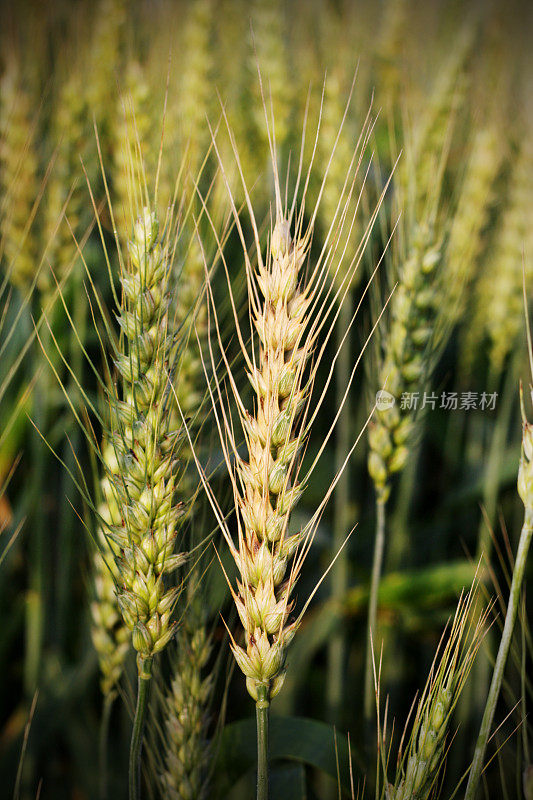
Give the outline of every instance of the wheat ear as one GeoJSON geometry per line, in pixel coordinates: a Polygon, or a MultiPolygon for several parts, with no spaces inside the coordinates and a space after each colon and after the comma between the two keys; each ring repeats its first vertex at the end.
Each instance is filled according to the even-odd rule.
{"type": "Polygon", "coordinates": [[[38,160],[35,147],[32,115],[35,111],[30,91],[23,81],[20,65],[15,54],[10,54],[0,82],[0,188],[2,196],[0,208],[0,231],[6,269],[12,282],[23,290],[27,290],[32,284],[37,272],[36,245],[33,232],[30,228],[35,198],[39,196],[38,181],[38,160]]]}
{"type": "Polygon", "coordinates": [[[123,382],[123,399],[111,403],[112,425],[112,443],[116,458],[105,467],[116,497],[123,524],[111,528],[110,537],[118,546],[121,554],[117,562],[123,584],[119,589],[118,599],[124,619],[131,631],[133,644],[139,655],[140,672],[144,661],[163,649],[173,634],[175,626],[170,623],[170,614],[176,598],[176,590],[164,591],[163,576],[183,562],[183,555],[173,555],[181,508],[174,505],[176,450],[181,433],[169,430],[167,409],[170,401],[169,372],[172,356],[173,338],[168,326],[168,282],[169,270],[168,255],[157,240],[158,225],[155,213],[145,210],[135,225],[133,238],[129,244],[130,268],[124,271],[121,281],[124,296],[119,318],[124,345],[116,360],[123,382]]]}
{"type": "MultiPolygon", "coordinates": [[[[522,321],[522,275],[523,253],[527,256],[533,252],[533,238],[527,212],[533,193],[533,111],[525,122],[519,150],[513,161],[508,198],[490,260],[479,286],[479,302],[478,320],[482,315],[490,343],[490,354],[493,372],[497,377],[501,374],[505,361],[517,339],[522,321]],[[486,315],[486,304],[489,297],[491,312],[486,315]]],[[[526,261],[526,276],[529,281],[530,269],[526,261]]]]}
{"type": "MultiPolygon", "coordinates": [[[[210,751],[207,735],[208,713],[213,685],[213,675],[206,670],[212,648],[212,640],[207,621],[205,609],[207,591],[199,558],[190,574],[186,576],[186,604],[174,647],[170,650],[171,680],[170,688],[164,702],[165,721],[162,748],[164,767],[161,777],[162,796],[177,800],[200,800],[206,797],[209,790],[209,773],[208,766],[210,751]]],[[[205,382],[200,349],[206,345],[208,331],[204,284],[205,279],[202,247],[196,232],[188,242],[177,284],[174,322],[175,328],[183,331],[179,367],[174,389],[176,423],[180,412],[188,421],[188,428],[197,442],[205,418],[204,405],[205,382]]],[[[192,474],[185,472],[180,479],[179,492],[185,501],[196,492],[192,474]]],[[[191,525],[191,550],[199,548],[203,544],[193,537],[196,527],[194,518],[191,525]]],[[[180,454],[182,461],[189,460],[191,453],[185,444],[180,454]]]]}
{"type": "Polygon", "coordinates": [[[184,612],[184,617],[176,638],[176,648],[171,658],[172,670],[171,686],[165,701],[165,737],[164,748],[165,768],[161,778],[163,795],[170,800],[202,800],[208,793],[207,768],[209,757],[209,747],[206,728],[208,720],[207,712],[214,682],[210,673],[204,674],[211,653],[212,643],[206,624],[205,614],[198,573],[194,571],[188,578],[189,601],[184,612]]]}
{"type": "MultiPolygon", "coordinates": [[[[64,81],[61,85],[52,111],[51,134],[56,151],[53,168],[49,179],[46,200],[44,226],[45,242],[48,243],[46,258],[50,262],[55,277],[60,280],[67,275],[77,254],[77,250],[74,236],[79,234],[84,205],[83,188],[83,177],[80,165],[80,156],[85,155],[87,135],[86,124],[87,112],[86,101],[82,89],[80,68],[78,64],[75,69],[64,81]]],[[[45,288],[49,294],[54,284],[51,274],[47,272],[43,277],[47,280],[45,288]]]]}
{"type": "MultiPolygon", "coordinates": [[[[289,536],[288,529],[291,514],[333,430],[332,426],[317,457],[304,477],[299,474],[299,454],[324,401],[338,355],[333,360],[325,385],[311,410],[310,399],[319,364],[334,329],[340,303],[345,296],[377,212],[373,216],[363,239],[337,289],[335,279],[344,254],[338,245],[350,206],[351,193],[341,195],[330,230],[315,264],[309,268],[306,282],[301,274],[308,257],[310,241],[317,214],[316,206],[307,229],[303,232],[304,201],[295,220],[296,193],[291,207],[283,208],[274,143],[270,142],[277,205],[266,262],[262,255],[259,235],[250,197],[246,189],[236,146],[232,139],[254,233],[257,268],[252,267],[238,213],[230,193],[233,213],[245,257],[253,351],[249,353],[231,294],[237,333],[254,397],[254,412],[249,414],[240,395],[221,338],[213,296],[208,282],[209,299],[227,378],[235,400],[247,450],[246,458],[238,449],[231,412],[217,376],[217,366],[211,344],[210,353],[215,380],[210,392],[224,455],[231,478],[238,524],[238,536],[236,542],[204,476],[203,480],[219,524],[238,569],[239,577],[236,589],[230,586],[245,635],[244,648],[231,637],[231,648],[256,705],[258,738],[258,800],[268,797],[268,716],[271,699],[280,691],[284,678],[287,647],[300,623],[309,601],[295,620],[290,618],[293,592],[325,506],[342,472],[341,468],[309,523],[300,531],[289,536]],[[324,331],[324,341],[315,352],[318,336],[324,331]],[[312,367],[306,369],[312,355],[312,367]]],[[[308,186],[312,163],[305,178],[304,197],[308,186]]],[[[351,372],[347,393],[358,362],[351,372]]],[[[229,282],[228,268],[221,255],[229,282]]]]}
{"type": "Polygon", "coordinates": [[[264,156],[268,156],[268,141],[265,137],[265,130],[263,114],[263,105],[259,91],[259,85],[256,79],[257,69],[260,70],[268,87],[273,116],[276,121],[276,139],[281,148],[290,136],[290,120],[293,97],[292,82],[290,78],[289,50],[286,35],[287,29],[285,0],[273,0],[273,3],[254,2],[252,12],[252,46],[250,54],[250,72],[253,82],[253,88],[257,100],[251,105],[255,113],[256,134],[264,146],[264,156]]]}
{"type": "Polygon", "coordinates": [[[444,768],[446,753],[447,736],[450,725],[451,715],[468,677],[485,633],[488,610],[474,615],[477,587],[476,582],[467,595],[460,599],[448,635],[442,639],[435,656],[429,680],[417,705],[412,725],[407,752],[399,762],[395,782],[386,786],[386,800],[427,800],[433,793],[435,785],[444,768]]]}
{"type": "Polygon", "coordinates": [[[491,119],[474,133],[468,165],[460,191],[459,201],[451,226],[450,234],[445,256],[445,269],[449,300],[449,315],[451,323],[457,323],[466,307],[467,291],[475,274],[476,260],[482,247],[482,236],[494,197],[494,184],[503,160],[504,148],[501,126],[498,120],[491,119]]]}
{"type": "Polygon", "coordinates": [[[116,113],[112,121],[110,135],[113,147],[113,170],[112,174],[114,195],[114,208],[119,210],[115,216],[121,245],[126,246],[130,232],[130,221],[133,215],[132,208],[134,200],[131,195],[131,187],[142,181],[147,169],[145,159],[154,154],[146,152],[146,143],[152,140],[151,94],[149,85],[145,77],[143,66],[137,60],[130,58],[126,65],[124,76],[124,87],[115,105],[116,113]]]}
{"type": "Polygon", "coordinates": [[[428,346],[433,338],[439,299],[436,275],[441,258],[441,244],[436,238],[434,226],[429,223],[419,226],[413,231],[410,251],[401,268],[398,285],[391,300],[390,310],[391,318],[390,329],[387,336],[378,385],[384,386],[398,401],[389,408],[376,411],[376,420],[369,428],[370,453],[367,466],[375,485],[378,502],[385,505],[390,492],[390,482],[392,475],[404,467],[409,453],[408,444],[414,425],[413,414],[401,409],[400,399],[403,392],[409,392],[420,385],[428,370],[428,346]]]}
{"type": "Polygon", "coordinates": [[[104,465],[120,513],[121,524],[109,526],[106,534],[119,554],[115,560],[120,576],[116,589],[118,602],[126,626],[130,629],[138,665],[138,695],[130,755],[130,799],[139,798],[140,758],[145,714],[154,655],[163,649],[175,633],[176,623],[171,619],[179,588],[165,588],[164,576],[183,563],[184,554],[174,554],[178,523],[182,512],[182,504],[175,504],[176,458],[181,432],[169,429],[171,393],[170,372],[173,366],[174,338],[169,328],[169,303],[168,282],[170,271],[168,244],[162,247],[158,239],[158,222],[155,214],[146,207],[134,226],[133,237],[129,244],[129,260],[121,275],[123,298],[118,312],[122,335],[116,364],[122,380],[122,398],[110,397],[111,430],[109,438],[115,457],[104,465]]]}

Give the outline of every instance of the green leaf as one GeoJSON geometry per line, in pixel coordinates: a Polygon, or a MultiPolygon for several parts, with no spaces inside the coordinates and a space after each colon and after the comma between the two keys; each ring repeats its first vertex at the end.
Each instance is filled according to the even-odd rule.
{"type": "Polygon", "coordinates": [[[301,763],[294,764],[283,764],[272,769],[270,775],[270,795],[277,800],[306,800],[307,792],[306,793],[305,766],[301,763]]]}
{"type": "MultiPolygon", "coordinates": [[[[303,765],[311,766],[327,774],[337,781],[337,761],[342,787],[349,792],[349,754],[348,741],[345,735],[335,731],[333,727],[325,723],[305,718],[272,716],[270,722],[270,760],[272,767],[272,779],[287,787],[296,785],[296,781],[303,777],[303,765]],[[299,773],[284,773],[277,776],[278,767],[287,761],[298,762],[302,768],[299,773]]],[[[248,770],[255,769],[256,759],[256,719],[246,719],[227,725],[222,732],[217,757],[215,774],[220,776],[219,792],[222,797],[248,770]]],[[[305,797],[305,793],[286,795],[272,791],[272,797],[305,797]]],[[[360,769],[362,764],[351,749],[352,761],[360,769]]]]}

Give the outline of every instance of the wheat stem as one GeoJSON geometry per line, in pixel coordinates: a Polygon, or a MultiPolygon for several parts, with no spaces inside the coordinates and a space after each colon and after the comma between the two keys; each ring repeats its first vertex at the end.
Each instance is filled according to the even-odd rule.
{"type": "Polygon", "coordinates": [[[385,534],[385,501],[378,495],[376,501],[376,529],[369,603],[368,618],[368,635],[366,656],[364,702],[364,714],[366,723],[370,725],[373,709],[373,683],[372,650],[371,642],[375,632],[379,587],[383,561],[385,534]]]}
{"type": "Polygon", "coordinates": [[[139,654],[138,661],[138,678],[137,701],[130,747],[129,770],[129,800],[140,800],[141,755],[146,711],[148,703],[150,685],[152,670],[153,657],[142,658],[139,654]]]}
{"type": "MultiPolygon", "coordinates": [[[[26,625],[27,630],[24,668],[25,686],[28,696],[32,695],[38,686],[42,668],[45,632],[46,598],[47,591],[46,578],[48,563],[48,545],[47,518],[41,507],[42,499],[46,492],[46,458],[37,436],[32,441],[34,473],[33,488],[33,507],[37,510],[32,521],[30,547],[29,589],[27,594],[26,625]]],[[[43,371],[39,375],[35,385],[34,418],[39,430],[45,430],[49,420],[48,401],[50,396],[49,375],[43,371]]],[[[49,340],[48,331],[43,331],[42,339],[46,347],[49,340]]]]}
{"type": "MultiPolygon", "coordinates": [[[[503,631],[493,672],[491,683],[477,740],[465,795],[465,800],[474,800],[482,771],[485,753],[503,679],[503,675],[512,639],[524,576],[528,553],[533,533],[533,426],[526,420],[522,390],[521,386],[521,407],[523,428],[522,439],[522,449],[518,477],[517,488],[525,509],[525,515],[520,537],[512,578],[509,598],[503,631]]],[[[529,328],[528,326],[528,342],[530,346],[529,328]]]]}
{"type": "Polygon", "coordinates": [[[116,694],[113,690],[105,695],[100,726],[99,745],[99,796],[100,800],[106,800],[107,796],[108,764],[107,758],[109,735],[109,729],[111,713],[116,694]]]}
{"type": "Polygon", "coordinates": [[[268,800],[268,743],[269,721],[269,688],[265,685],[259,685],[257,689],[256,714],[257,726],[257,800],[268,800]]]}
{"type": "Polygon", "coordinates": [[[533,533],[533,506],[526,506],[524,523],[522,527],[512,580],[509,601],[502,635],[494,669],[491,684],[477,741],[464,800],[474,800],[481,774],[486,749],[499,695],[519,604],[527,557],[533,533]]]}
{"type": "MultiPolygon", "coordinates": [[[[499,413],[495,421],[491,421],[491,440],[487,451],[483,490],[483,507],[485,511],[479,525],[477,542],[476,561],[483,557],[488,564],[491,557],[493,541],[492,536],[492,530],[497,510],[497,504],[501,481],[500,474],[501,453],[504,448],[514,408],[516,383],[523,356],[521,349],[517,348],[514,355],[509,364],[509,369],[498,404],[499,413]]],[[[497,388],[497,378],[489,375],[488,385],[494,392],[497,388]]]]}

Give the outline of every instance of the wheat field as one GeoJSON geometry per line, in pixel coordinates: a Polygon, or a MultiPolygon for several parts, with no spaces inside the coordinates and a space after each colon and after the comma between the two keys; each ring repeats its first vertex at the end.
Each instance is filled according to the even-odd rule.
{"type": "Polygon", "coordinates": [[[533,517],[533,353],[530,328],[533,269],[533,8],[524,0],[427,0],[252,0],[5,0],[0,3],[0,621],[0,796],[17,800],[336,800],[374,797],[380,800],[533,800],[531,640],[527,586],[533,517]]]}

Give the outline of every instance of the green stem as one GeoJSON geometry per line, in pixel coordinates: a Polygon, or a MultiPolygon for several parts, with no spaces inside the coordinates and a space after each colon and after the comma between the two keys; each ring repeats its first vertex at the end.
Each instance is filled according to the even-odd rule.
{"type": "Polygon", "coordinates": [[[107,693],[104,699],[100,728],[99,745],[99,794],[100,800],[106,800],[107,796],[107,770],[108,762],[107,757],[108,751],[109,729],[110,720],[113,703],[116,696],[116,692],[112,691],[107,693]]]}
{"type": "Polygon", "coordinates": [[[420,450],[420,445],[425,419],[421,414],[421,418],[417,421],[420,439],[410,444],[410,455],[407,463],[401,473],[394,506],[394,515],[389,521],[389,539],[387,551],[386,567],[387,571],[396,572],[401,568],[412,553],[410,549],[409,514],[415,491],[417,473],[420,450]]]}
{"type": "MultiPolygon", "coordinates": [[[[349,339],[342,341],[350,326],[352,311],[351,294],[349,292],[340,308],[336,328],[336,344],[339,354],[336,366],[336,408],[341,408],[337,425],[335,451],[335,472],[342,471],[334,495],[333,554],[336,559],[331,571],[331,594],[336,606],[341,607],[348,585],[348,550],[343,545],[349,529],[349,474],[348,465],[343,469],[350,442],[351,414],[349,396],[344,397],[350,378],[351,368],[349,339]]],[[[344,693],[344,667],[346,644],[344,626],[340,625],[328,643],[327,665],[326,700],[329,721],[333,724],[340,724],[339,714],[342,708],[344,693]]]]}
{"type": "Polygon", "coordinates": [[[367,726],[371,726],[373,710],[374,686],[371,639],[375,634],[379,588],[383,561],[385,534],[385,502],[378,496],[376,500],[376,530],[369,602],[368,619],[368,633],[365,674],[364,703],[364,715],[367,726]]]}
{"type": "Polygon", "coordinates": [[[267,686],[263,685],[258,687],[258,699],[256,703],[257,737],[257,800],[268,800],[268,738],[269,716],[269,695],[267,686]]]}
{"type": "Polygon", "coordinates": [[[141,756],[145,717],[148,701],[153,659],[152,657],[144,658],[138,657],[138,686],[137,701],[131,741],[129,765],[129,800],[140,800],[141,756]]]}
{"type": "Polygon", "coordinates": [[[505,667],[510,647],[519,603],[522,584],[530,545],[533,532],[533,507],[526,507],[525,518],[521,532],[517,555],[514,567],[509,599],[502,636],[496,660],[489,692],[477,741],[464,800],[474,800],[482,771],[485,753],[501,687],[505,667]]]}
{"type": "MultiPolygon", "coordinates": [[[[50,543],[47,538],[48,503],[47,482],[47,453],[46,448],[37,432],[33,432],[32,441],[32,461],[34,473],[31,500],[32,516],[29,541],[29,566],[28,589],[26,605],[26,634],[24,671],[26,692],[30,698],[37,688],[42,671],[45,621],[47,617],[46,604],[49,594],[45,577],[48,573],[48,552],[50,543]]],[[[43,368],[39,373],[35,383],[33,416],[36,429],[46,436],[48,423],[51,392],[48,368],[43,368]]],[[[45,352],[49,353],[50,332],[44,327],[41,334],[41,341],[45,352]]],[[[39,343],[36,355],[38,364],[42,358],[39,343]]]]}
{"type": "MultiPolygon", "coordinates": [[[[483,507],[485,511],[479,524],[476,561],[484,557],[485,563],[489,564],[492,552],[492,530],[497,508],[497,503],[501,480],[501,462],[512,414],[515,407],[517,375],[521,360],[522,352],[520,348],[512,361],[504,385],[498,415],[490,430],[492,434],[487,456],[483,484],[483,507]]],[[[496,378],[489,376],[489,391],[496,390],[498,385],[496,378]]],[[[476,460],[479,460],[479,453],[476,453],[476,460]]]]}

